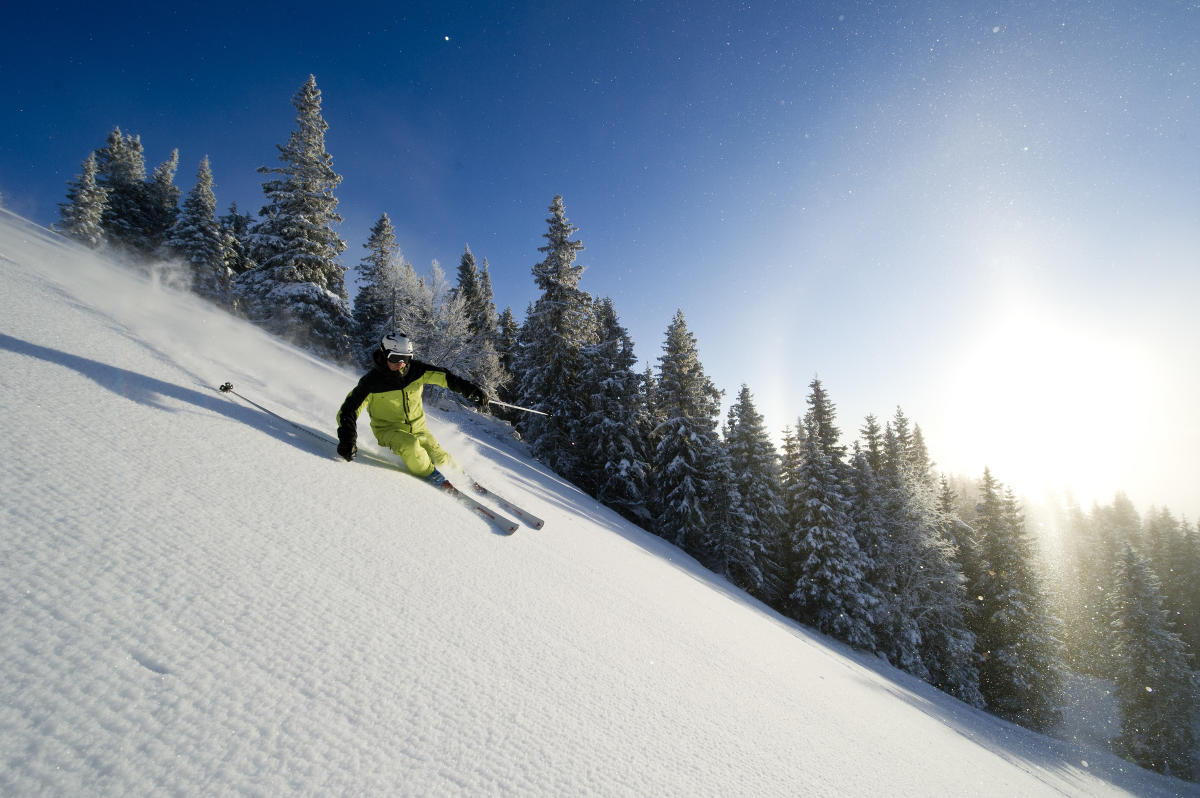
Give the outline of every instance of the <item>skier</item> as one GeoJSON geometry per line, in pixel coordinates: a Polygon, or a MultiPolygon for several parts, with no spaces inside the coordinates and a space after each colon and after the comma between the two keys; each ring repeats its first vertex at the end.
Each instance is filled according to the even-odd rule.
{"type": "Polygon", "coordinates": [[[363,406],[367,406],[372,429],[379,444],[389,448],[401,457],[410,472],[438,487],[449,487],[447,480],[436,468],[452,459],[432,435],[426,424],[422,401],[423,387],[428,384],[446,387],[476,403],[482,409],[488,405],[489,397],[483,388],[454,374],[414,359],[412,341],[402,333],[390,333],[383,336],[379,347],[373,354],[374,368],[362,377],[356,386],[347,396],[337,414],[338,454],[350,462],[357,452],[357,418],[363,406]]]}

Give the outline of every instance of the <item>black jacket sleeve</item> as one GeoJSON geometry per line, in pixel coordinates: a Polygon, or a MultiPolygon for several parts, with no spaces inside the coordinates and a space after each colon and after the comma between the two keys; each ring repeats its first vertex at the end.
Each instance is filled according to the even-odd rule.
{"type": "Polygon", "coordinates": [[[369,395],[368,378],[372,375],[368,374],[363,377],[352,391],[347,396],[340,408],[337,415],[338,426],[337,433],[339,441],[346,441],[355,442],[357,435],[356,421],[359,410],[369,395]]]}
{"type": "Polygon", "coordinates": [[[465,397],[470,398],[474,394],[482,390],[473,383],[447,371],[442,370],[446,377],[447,383],[449,389],[465,397]]]}

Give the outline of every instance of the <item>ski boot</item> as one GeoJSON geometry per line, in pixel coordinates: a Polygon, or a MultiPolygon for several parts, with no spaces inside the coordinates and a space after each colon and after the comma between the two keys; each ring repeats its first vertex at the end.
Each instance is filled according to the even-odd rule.
{"type": "Polygon", "coordinates": [[[455,489],[443,474],[435,468],[431,474],[425,478],[427,482],[436,488],[449,492],[455,489]]]}

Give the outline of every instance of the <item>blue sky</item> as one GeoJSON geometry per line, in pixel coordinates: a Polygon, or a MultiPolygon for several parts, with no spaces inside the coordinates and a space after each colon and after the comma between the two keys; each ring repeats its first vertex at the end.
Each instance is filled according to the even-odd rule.
{"type": "Polygon", "coordinates": [[[521,314],[536,293],[531,276],[552,196],[561,193],[583,244],[584,289],[612,297],[645,362],[655,360],[676,307],[684,310],[710,376],[731,396],[746,382],[776,433],[804,413],[809,381],[821,376],[849,439],[869,412],[888,419],[899,405],[924,429],[939,467],[976,476],[989,464],[998,478],[1032,494],[1043,483],[1072,486],[1085,504],[1123,488],[1140,507],[1161,503],[1194,519],[1200,514],[1200,440],[1197,299],[1200,294],[1200,6],[1190,2],[943,3],[618,2],[293,4],[291,14],[234,4],[45,5],[14,10],[0,38],[0,190],[7,208],[46,224],[55,220],[67,183],[114,126],[141,135],[150,168],[180,149],[179,186],[190,188],[201,156],[211,157],[219,205],[257,211],[262,203],[258,166],[272,166],[295,121],[290,99],[311,72],[323,92],[329,151],[344,180],[338,192],[348,268],[358,263],[369,226],[387,211],[407,257],[422,272],[436,258],[451,275],[466,244],[490,264],[499,305],[521,314]]]}

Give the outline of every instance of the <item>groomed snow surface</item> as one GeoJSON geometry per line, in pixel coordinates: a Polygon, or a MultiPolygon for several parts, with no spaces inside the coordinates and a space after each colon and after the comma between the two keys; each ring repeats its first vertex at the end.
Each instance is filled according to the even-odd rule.
{"type": "Polygon", "coordinates": [[[1195,785],[1159,776],[1097,750],[1032,733],[964,705],[877,661],[813,633],[753,602],[664,542],[624,522],[531,460],[504,424],[449,404],[429,414],[438,439],[481,481],[547,519],[546,529],[499,536],[466,509],[386,464],[363,419],[359,460],[347,464],[333,453],[334,413],[359,375],[328,365],[171,287],[169,268],[149,276],[118,266],[13,216],[0,213],[0,381],[4,409],[0,554],[0,795],[24,795],[1072,796],[1200,794],[1195,785]],[[298,424],[296,428],[216,389],[226,379],[243,395],[298,424]]]}

